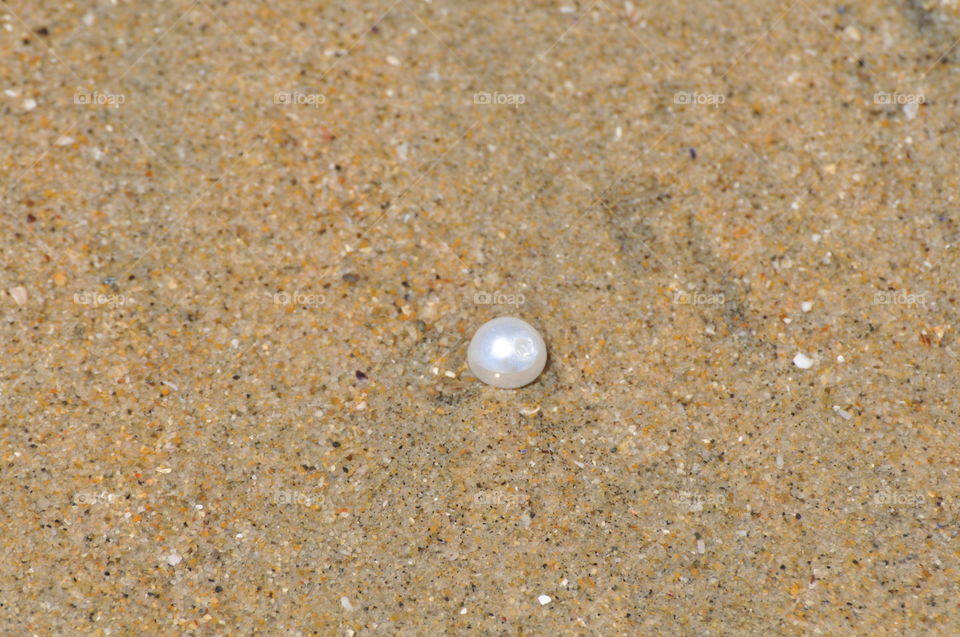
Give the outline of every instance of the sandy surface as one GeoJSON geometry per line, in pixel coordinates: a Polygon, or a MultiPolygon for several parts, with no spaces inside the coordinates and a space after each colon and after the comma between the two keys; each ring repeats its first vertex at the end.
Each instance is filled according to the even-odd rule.
{"type": "Polygon", "coordinates": [[[960,629],[957,334],[960,12],[953,2],[679,2],[253,1],[9,0],[0,7],[1,362],[0,369],[0,633],[109,635],[552,635],[957,634],[960,629]],[[466,341],[481,323],[497,315],[519,315],[542,330],[551,358],[539,381],[515,392],[483,386],[465,368],[466,341]]]}

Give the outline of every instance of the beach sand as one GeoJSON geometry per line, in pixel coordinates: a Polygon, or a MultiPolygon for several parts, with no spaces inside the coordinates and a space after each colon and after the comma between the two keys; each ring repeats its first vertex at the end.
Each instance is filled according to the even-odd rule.
{"type": "Polygon", "coordinates": [[[2,192],[0,632],[12,635],[551,635],[957,634],[960,630],[958,539],[958,128],[960,12],[954,2],[467,2],[463,1],[277,2],[211,0],[46,2],[11,0],[0,7],[0,181],[2,192]],[[551,359],[539,380],[519,390],[499,390],[476,381],[465,364],[468,339],[483,322],[503,315],[521,316],[543,333],[551,359]]]}

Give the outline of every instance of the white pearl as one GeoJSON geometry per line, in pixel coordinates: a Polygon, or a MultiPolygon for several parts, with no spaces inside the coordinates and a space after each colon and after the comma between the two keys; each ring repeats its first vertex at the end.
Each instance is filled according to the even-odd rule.
{"type": "Polygon", "coordinates": [[[474,375],[482,381],[495,387],[512,389],[524,386],[534,381],[544,369],[547,357],[547,350],[543,339],[537,330],[525,321],[514,317],[500,317],[487,322],[478,329],[470,343],[467,356],[469,366],[474,375]]]}

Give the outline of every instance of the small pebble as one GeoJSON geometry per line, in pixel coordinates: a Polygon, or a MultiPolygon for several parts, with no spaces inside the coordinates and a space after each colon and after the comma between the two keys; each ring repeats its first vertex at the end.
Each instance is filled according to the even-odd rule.
{"type": "Polygon", "coordinates": [[[845,420],[849,420],[852,418],[852,414],[838,406],[833,406],[833,410],[842,418],[845,420]]]}
{"type": "Polygon", "coordinates": [[[355,609],[348,597],[342,596],[339,601],[342,607],[349,612],[351,612],[355,609]]]}
{"type": "Polygon", "coordinates": [[[30,111],[34,110],[37,106],[37,101],[32,98],[27,98],[23,103],[23,107],[26,111],[30,111]]]}
{"type": "Polygon", "coordinates": [[[550,603],[553,600],[550,596],[543,594],[539,596],[538,595],[538,600],[541,605],[545,605],[550,603]]]}
{"type": "Polygon", "coordinates": [[[801,352],[794,357],[793,362],[798,368],[803,369],[809,369],[813,364],[813,360],[801,352]]]}
{"type": "Polygon", "coordinates": [[[806,301],[801,303],[801,308],[803,312],[807,312],[811,311],[813,304],[813,303],[809,301],[806,301]]]}
{"type": "Polygon", "coordinates": [[[853,25],[850,25],[845,28],[843,32],[846,37],[855,42],[859,42],[862,40],[862,36],[859,30],[853,25]]]}
{"type": "Polygon", "coordinates": [[[17,304],[17,305],[22,306],[27,302],[28,296],[27,290],[22,286],[17,286],[10,289],[9,292],[12,297],[17,304]]]}
{"type": "Polygon", "coordinates": [[[166,558],[167,563],[171,566],[176,566],[182,561],[182,557],[174,551],[169,554],[166,558]]]}

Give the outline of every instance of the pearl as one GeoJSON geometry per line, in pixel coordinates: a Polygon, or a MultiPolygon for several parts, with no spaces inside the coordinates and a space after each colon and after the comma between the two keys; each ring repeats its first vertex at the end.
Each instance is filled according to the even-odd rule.
{"type": "Polygon", "coordinates": [[[547,350],[543,339],[537,330],[525,321],[514,317],[500,317],[489,321],[478,329],[469,345],[467,356],[469,366],[474,375],[482,381],[495,387],[511,389],[521,387],[534,381],[544,369],[547,357],[547,350]]]}

